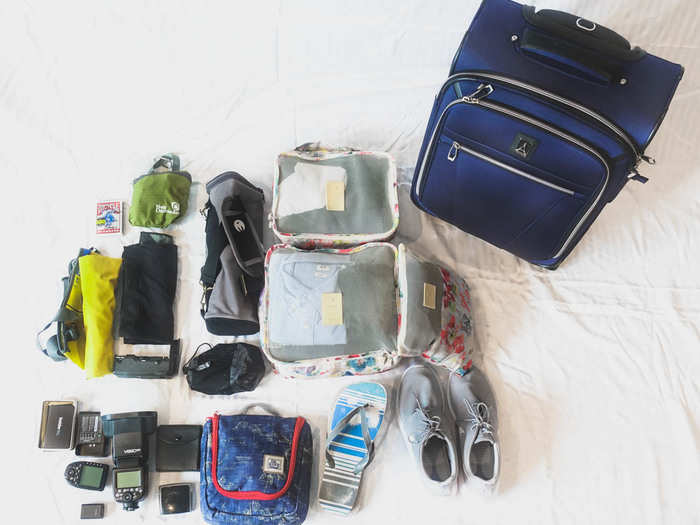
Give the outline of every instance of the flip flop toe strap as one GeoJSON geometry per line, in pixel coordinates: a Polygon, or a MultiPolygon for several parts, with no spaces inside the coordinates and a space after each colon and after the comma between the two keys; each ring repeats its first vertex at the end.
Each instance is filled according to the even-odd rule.
{"type": "Polygon", "coordinates": [[[371,405],[365,404],[354,408],[343,417],[329,434],[327,438],[325,451],[326,461],[331,468],[335,468],[335,462],[333,457],[330,453],[330,447],[333,443],[333,441],[345,428],[357,413],[359,412],[361,420],[361,427],[363,438],[367,452],[355,467],[354,471],[356,474],[360,472],[370,464],[374,457],[374,443],[369,432],[369,427],[367,413],[366,409],[371,405]]]}

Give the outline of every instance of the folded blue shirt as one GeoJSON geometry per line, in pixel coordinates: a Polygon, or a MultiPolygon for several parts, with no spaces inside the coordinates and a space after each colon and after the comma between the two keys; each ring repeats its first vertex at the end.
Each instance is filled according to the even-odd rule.
{"type": "Polygon", "coordinates": [[[301,261],[298,253],[282,254],[277,257],[276,274],[269,280],[270,288],[270,343],[278,345],[293,345],[297,346],[320,345],[343,345],[347,343],[347,333],[344,325],[326,326],[322,324],[321,306],[323,293],[341,292],[338,285],[338,274],[347,265],[338,262],[338,257],[332,254],[320,253],[306,253],[301,261]]]}

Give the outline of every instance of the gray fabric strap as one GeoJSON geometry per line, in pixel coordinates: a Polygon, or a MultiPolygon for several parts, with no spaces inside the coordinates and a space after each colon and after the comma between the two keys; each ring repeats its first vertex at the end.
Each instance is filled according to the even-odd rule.
{"type": "Polygon", "coordinates": [[[363,458],[355,467],[355,473],[359,473],[373,460],[374,454],[374,444],[369,433],[368,420],[366,410],[370,405],[366,404],[354,408],[340,420],[333,430],[329,434],[326,441],[325,452],[326,460],[331,468],[335,468],[335,462],[329,450],[333,440],[342,432],[356,414],[360,413],[362,433],[365,445],[368,451],[363,458]]]}
{"type": "MultiPolygon", "coordinates": [[[[82,319],[82,315],[66,307],[74,280],[79,273],[78,259],[82,254],[82,248],[78,256],[70,261],[68,267],[68,276],[62,278],[63,290],[63,296],[56,316],[39,331],[36,337],[37,348],[53,360],[58,361],[66,360],[65,353],[68,353],[67,341],[77,338],[66,339],[71,336],[72,329],[65,327],[65,323],[74,323],[82,319]],[[42,334],[51,328],[55,331],[50,336],[42,338],[42,334]]],[[[95,250],[92,248],[85,250],[86,254],[93,253],[95,250]]]]}
{"type": "Polygon", "coordinates": [[[176,172],[180,170],[180,161],[179,156],[173,153],[162,154],[158,159],[156,159],[152,167],[149,171],[149,173],[153,173],[161,168],[165,168],[165,171],[176,172]]]}
{"type": "Polygon", "coordinates": [[[60,322],[55,320],[48,323],[37,335],[36,340],[37,348],[43,353],[55,361],[62,361],[67,359],[65,355],[61,350],[59,342],[59,338],[60,322]],[[42,340],[41,338],[42,334],[48,330],[53,325],[55,329],[55,333],[46,338],[45,343],[42,344],[42,340]]]}
{"type": "Polygon", "coordinates": [[[249,412],[251,408],[258,408],[267,412],[271,415],[278,417],[281,417],[279,413],[275,408],[270,405],[266,403],[252,403],[243,408],[241,415],[245,415],[249,412]]]}

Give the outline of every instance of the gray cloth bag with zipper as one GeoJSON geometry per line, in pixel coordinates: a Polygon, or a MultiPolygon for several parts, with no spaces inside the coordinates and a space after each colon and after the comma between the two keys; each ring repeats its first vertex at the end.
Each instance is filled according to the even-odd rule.
{"type": "Polygon", "coordinates": [[[201,313],[208,331],[215,335],[248,335],[256,333],[259,329],[257,310],[258,298],[263,286],[263,264],[265,254],[261,239],[262,233],[264,198],[263,191],[250,183],[238,173],[226,172],[209,181],[205,186],[210,199],[205,206],[207,258],[201,272],[201,283],[203,287],[202,308],[201,313]]]}

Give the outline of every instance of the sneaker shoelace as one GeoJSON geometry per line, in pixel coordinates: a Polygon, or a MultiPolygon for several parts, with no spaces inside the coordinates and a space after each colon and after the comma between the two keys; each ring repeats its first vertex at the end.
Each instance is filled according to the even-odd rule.
{"type": "Polygon", "coordinates": [[[471,424],[471,429],[475,431],[474,440],[476,440],[477,436],[482,432],[486,433],[487,432],[493,435],[494,431],[493,427],[489,421],[490,417],[488,406],[482,402],[471,403],[465,399],[464,401],[468,411],[468,417],[466,421],[471,424]]]}
{"type": "Polygon", "coordinates": [[[429,412],[424,409],[416,396],[417,407],[414,410],[414,415],[420,422],[420,428],[409,436],[409,441],[412,443],[421,443],[429,436],[439,431],[441,420],[439,416],[431,416],[429,412]]]}

